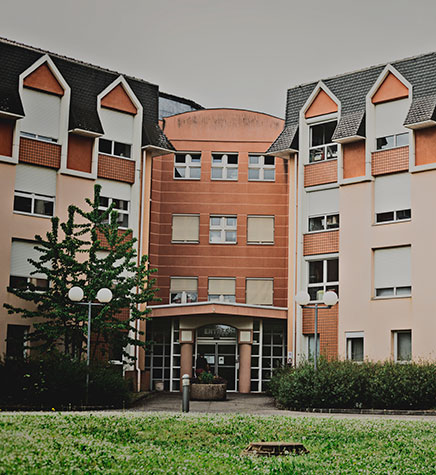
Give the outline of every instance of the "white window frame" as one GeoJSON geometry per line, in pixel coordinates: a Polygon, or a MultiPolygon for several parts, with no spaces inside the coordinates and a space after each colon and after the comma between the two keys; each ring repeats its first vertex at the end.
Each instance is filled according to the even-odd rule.
{"type": "Polygon", "coordinates": [[[404,147],[409,146],[409,132],[401,132],[401,133],[386,135],[387,136],[376,137],[375,151],[379,151],[392,150],[392,149],[404,147]],[[387,138],[389,137],[393,137],[394,139],[394,145],[388,147],[380,148],[377,145],[377,141],[381,139],[387,138]],[[397,144],[399,135],[400,136],[407,136],[407,143],[402,145],[397,144]]]}
{"type": "Polygon", "coordinates": [[[275,244],[275,216],[273,215],[247,215],[247,245],[268,245],[270,246],[275,244]],[[272,241],[258,241],[248,240],[248,222],[250,218],[272,219],[273,232],[272,241]]]}
{"type": "Polygon", "coordinates": [[[232,277],[209,277],[208,280],[208,301],[212,302],[229,303],[235,303],[236,301],[236,278],[232,277]],[[235,283],[235,294],[219,294],[221,295],[215,294],[209,294],[209,281],[211,280],[225,280],[234,281],[235,283]]]}
{"type": "Polygon", "coordinates": [[[274,162],[273,165],[265,164],[265,156],[256,154],[249,154],[248,163],[248,181],[264,181],[275,182],[275,157],[267,157],[272,158],[274,162]],[[259,170],[259,178],[250,178],[249,175],[250,170],[259,170]],[[273,170],[273,178],[265,178],[265,170],[273,170]],[[252,158],[259,158],[259,163],[255,164],[251,163],[252,158]]]}
{"type": "Polygon", "coordinates": [[[169,300],[170,305],[179,305],[198,302],[198,278],[196,277],[183,277],[171,276],[170,279],[169,300]],[[180,279],[196,281],[197,285],[197,292],[183,290],[183,291],[172,292],[171,289],[171,280],[178,280],[176,279],[180,279]],[[181,294],[179,293],[183,294],[181,296],[181,302],[179,303],[173,303],[172,300],[172,295],[175,294],[181,294]],[[196,294],[196,297],[194,302],[188,302],[188,294],[196,294]]]}
{"type": "Polygon", "coordinates": [[[404,222],[411,221],[412,217],[411,210],[410,208],[406,209],[401,209],[383,212],[379,213],[375,213],[375,224],[378,225],[390,224],[400,222],[404,222]],[[387,213],[392,213],[393,215],[393,219],[384,221],[380,221],[378,220],[378,216],[384,214],[389,214],[387,213]],[[410,217],[400,218],[398,217],[398,213],[403,212],[405,211],[410,211],[410,217]]]}
{"type": "MultiPolygon", "coordinates": [[[[404,285],[384,287],[377,287],[374,281],[374,294],[373,298],[376,299],[406,298],[410,298],[412,295],[412,285],[404,285]],[[384,294],[380,293],[384,290],[384,294]]],[[[393,249],[407,247],[411,248],[411,246],[397,246],[390,248],[379,248],[373,249],[374,255],[374,261],[376,251],[387,249],[393,249]]],[[[376,270],[374,265],[373,273],[375,278],[375,274],[376,270]]]]}
{"type": "MultiPolygon", "coordinates": [[[[9,278],[13,277],[22,279],[26,279],[26,285],[27,285],[31,284],[38,288],[37,281],[44,281],[47,288],[50,286],[49,281],[48,279],[39,277],[25,276],[19,276],[12,274],[10,274],[9,278]]],[[[46,290],[39,290],[36,292],[43,292],[46,290]]],[[[17,287],[13,287],[9,285],[10,287],[15,288],[19,288],[17,287]]]]}
{"type": "Polygon", "coordinates": [[[330,231],[337,231],[339,228],[340,224],[340,220],[339,213],[330,213],[326,214],[323,214],[308,216],[307,227],[308,225],[307,232],[311,234],[330,231]],[[323,220],[323,228],[324,229],[311,231],[310,228],[310,220],[316,218],[322,218],[323,220]],[[327,218],[335,216],[339,217],[338,218],[338,223],[337,227],[331,228],[327,228],[327,218]]]}
{"type": "Polygon", "coordinates": [[[174,163],[173,178],[176,180],[201,180],[201,152],[178,152],[174,154],[174,163]],[[185,168],[185,177],[176,177],[176,168],[185,168]],[[200,177],[191,177],[191,169],[200,169],[200,177]],[[185,162],[179,163],[181,162],[176,162],[177,156],[184,156],[185,162]],[[200,157],[200,161],[196,162],[192,160],[192,155],[197,155],[200,157]]]}
{"type": "Polygon", "coordinates": [[[177,217],[194,217],[198,219],[198,234],[196,239],[184,240],[179,240],[171,238],[171,243],[178,244],[198,244],[199,242],[199,236],[200,230],[199,232],[200,224],[200,214],[190,214],[180,213],[176,213],[172,215],[171,224],[171,233],[173,237],[174,223],[174,218],[177,217]]]}
{"type": "MultiPolygon", "coordinates": [[[[127,210],[122,210],[115,208],[112,209],[117,211],[119,215],[127,215],[128,219],[128,223],[130,220],[130,202],[131,201],[122,199],[109,197],[107,196],[101,195],[100,198],[103,198],[108,199],[108,206],[104,206],[100,205],[98,209],[102,211],[106,211],[112,204],[114,200],[125,202],[127,203],[127,210]]],[[[119,229],[129,229],[129,225],[130,223],[129,222],[127,227],[122,226],[118,226],[119,229]]]]}
{"type": "Polygon", "coordinates": [[[51,217],[55,216],[55,197],[51,196],[43,195],[37,193],[33,193],[22,191],[16,190],[13,197],[18,196],[31,199],[31,211],[27,212],[13,209],[13,212],[16,214],[46,218],[50,219],[51,217]],[[48,215],[40,214],[35,212],[35,204],[36,200],[51,202],[53,203],[53,215],[48,215]]]}
{"type": "Polygon", "coordinates": [[[338,159],[340,150],[340,144],[333,142],[327,143],[320,145],[316,146],[312,146],[312,133],[314,127],[332,122],[336,122],[338,124],[337,118],[311,123],[309,123],[309,152],[308,163],[317,163],[332,160],[338,159]],[[311,160],[311,150],[323,149],[322,154],[322,158],[317,160],[311,160]],[[327,152],[328,148],[333,146],[337,147],[336,148],[336,155],[330,158],[327,158],[327,152]]]}
{"type": "Polygon", "coordinates": [[[239,153],[235,152],[224,153],[218,152],[212,152],[211,157],[211,180],[216,181],[237,181],[238,179],[239,153]],[[222,169],[222,178],[216,178],[212,176],[214,167],[215,169],[219,168],[222,169]],[[237,157],[237,164],[228,164],[228,157],[229,155],[237,157]],[[228,169],[236,169],[236,178],[228,178],[228,169]],[[221,163],[214,163],[214,158],[218,157],[218,155],[221,159],[221,163]]]}
{"type": "MultiPolygon", "coordinates": [[[[312,259],[307,260],[307,291],[311,288],[318,287],[322,287],[321,291],[326,292],[327,287],[331,287],[336,286],[339,290],[339,281],[327,281],[327,261],[338,260],[338,272],[339,270],[339,255],[335,255],[330,257],[320,257],[312,259]],[[313,283],[309,283],[310,273],[309,275],[310,269],[310,263],[317,262],[322,260],[323,264],[323,278],[322,282],[313,283]]],[[[322,302],[322,297],[319,299],[311,300],[311,302],[322,302]]]]}
{"type": "Polygon", "coordinates": [[[394,361],[397,363],[402,364],[406,364],[412,362],[412,331],[410,330],[395,330],[394,332],[393,330],[394,356],[394,361]],[[410,359],[404,360],[399,360],[398,357],[398,335],[400,334],[409,334],[410,336],[410,344],[411,348],[410,359]]]}
{"type": "Polygon", "coordinates": [[[44,142],[53,143],[57,144],[58,143],[58,139],[47,136],[35,134],[30,132],[20,131],[20,137],[39,141],[44,142]]]}
{"type": "Polygon", "coordinates": [[[346,336],[346,356],[347,360],[352,361],[358,363],[362,363],[365,358],[364,347],[365,349],[364,332],[347,332],[345,336],[346,336]],[[363,349],[362,360],[356,360],[352,358],[352,346],[353,340],[358,340],[356,339],[361,339],[363,343],[363,349]]]}
{"type": "Polygon", "coordinates": [[[233,215],[210,215],[209,220],[209,244],[237,244],[237,216],[233,215]],[[212,241],[210,233],[213,231],[221,231],[221,237],[220,241],[212,241]],[[226,241],[226,231],[235,231],[236,235],[236,239],[233,241],[226,241]],[[229,218],[235,219],[235,226],[228,226],[226,220],[229,218]],[[218,217],[220,220],[220,225],[212,225],[212,219],[217,219],[218,217]]]}
{"type": "Polygon", "coordinates": [[[132,157],[132,144],[118,141],[109,139],[102,137],[100,137],[98,143],[98,153],[102,155],[111,156],[130,160],[134,160],[132,157]],[[115,154],[115,143],[123,145],[128,145],[130,148],[130,156],[120,155],[115,154]],[[100,140],[104,140],[111,143],[111,153],[100,151],[100,140]]]}

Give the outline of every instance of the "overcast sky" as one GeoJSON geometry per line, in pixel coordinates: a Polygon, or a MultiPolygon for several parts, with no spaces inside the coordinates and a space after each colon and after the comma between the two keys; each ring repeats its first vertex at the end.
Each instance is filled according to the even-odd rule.
{"type": "Polygon", "coordinates": [[[283,117],[287,88],[352,70],[436,50],[436,0],[431,0],[0,0],[0,36],[69,56],[142,78],[158,85],[162,91],[191,99],[206,107],[229,107],[255,110],[283,117]]]}

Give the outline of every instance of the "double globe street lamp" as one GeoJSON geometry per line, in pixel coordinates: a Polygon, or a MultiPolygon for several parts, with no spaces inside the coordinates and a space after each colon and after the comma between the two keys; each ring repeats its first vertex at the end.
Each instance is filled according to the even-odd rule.
{"type": "Polygon", "coordinates": [[[310,296],[308,292],[304,291],[299,291],[295,297],[295,301],[303,308],[309,308],[315,310],[315,317],[314,340],[314,366],[315,372],[317,369],[317,362],[318,354],[317,347],[318,325],[318,309],[328,309],[335,305],[338,301],[338,295],[333,291],[328,291],[324,292],[322,300],[324,304],[323,306],[317,302],[312,303],[314,304],[309,304],[310,300],[310,296]]]}
{"type": "Polygon", "coordinates": [[[91,334],[91,322],[92,306],[97,306],[102,305],[108,303],[112,300],[113,295],[111,290],[107,288],[101,288],[97,293],[96,297],[99,303],[95,303],[91,301],[87,302],[81,302],[84,296],[84,292],[82,288],[77,286],[74,286],[69,290],[68,295],[69,299],[74,302],[80,305],[88,305],[88,314],[87,337],[87,364],[88,370],[86,376],[86,400],[88,400],[89,376],[90,356],[91,334]]]}

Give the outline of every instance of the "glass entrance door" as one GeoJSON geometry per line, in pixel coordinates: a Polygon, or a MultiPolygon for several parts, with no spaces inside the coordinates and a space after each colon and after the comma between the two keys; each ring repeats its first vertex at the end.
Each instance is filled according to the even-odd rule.
{"type": "Polygon", "coordinates": [[[227,389],[230,391],[237,391],[237,381],[238,359],[236,342],[212,341],[205,342],[198,339],[197,343],[196,354],[196,358],[202,354],[208,362],[209,366],[210,372],[221,377],[227,381],[227,389]]]}

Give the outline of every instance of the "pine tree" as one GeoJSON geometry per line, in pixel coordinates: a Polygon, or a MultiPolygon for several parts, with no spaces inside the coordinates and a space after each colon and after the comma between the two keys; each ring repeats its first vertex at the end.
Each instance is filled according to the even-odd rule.
{"type": "Polygon", "coordinates": [[[100,185],[95,185],[93,200],[85,199],[90,209],[85,210],[73,205],[68,208],[68,220],[62,224],[57,217],[52,218],[52,227],[45,237],[35,236],[36,248],[41,253],[39,261],[28,259],[35,268],[34,274],[44,274],[50,285],[44,292],[31,284],[22,289],[8,288],[9,292],[28,302],[33,302],[32,309],[4,304],[10,314],[18,314],[23,317],[36,320],[28,337],[33,347],[38,347],[44,352],[56,349],[72,357],[80,358],[86,347],[88,306],[70,302],[68,292],[71,287],[78,286],[84,290],[84,302],[95,301],[98,290],[105,287],[110,288],[113,294],[112,302],[99,306],[93,306],[92,323],[92,347],[91,360],[95,359],[99,353],[107,357],[110,346],[115,345],[123,349],[123,360],[135,359],[125,351],[127,345],[144,346],[143,340],[135,325],[137,321],[145,319],[149,310],[143,305],[155,299],[154,279],[150,275],[156,271],[148,268],[147,256],[142,256],[137,264],[136,241],[130,229],[123,231],[119,230],[117,222],[118,214],[113,204],[105,210],[100,209],[100,185]]]}

